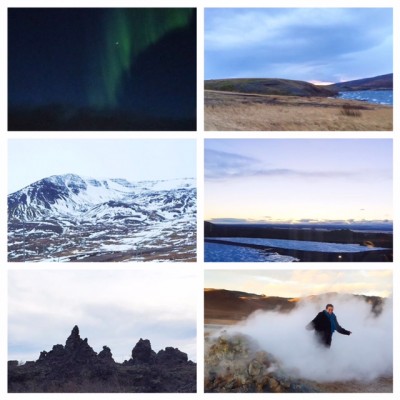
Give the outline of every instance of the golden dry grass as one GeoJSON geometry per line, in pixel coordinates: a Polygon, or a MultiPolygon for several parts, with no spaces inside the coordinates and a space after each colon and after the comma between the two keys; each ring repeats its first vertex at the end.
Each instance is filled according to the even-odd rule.
{"type": "Polygon", "coordinates": [[[205,130],[210,131],[391,131],[393,127],[393,108],[389,106],[375,105],[363,102],[329,98],[313,97],[281,96],[231,93],[231,92],[205,91],[205,130]],[[350,104],[361,112],[359,116],[351,116],[343,115],[342,108],[346,104],[350,104]]]}

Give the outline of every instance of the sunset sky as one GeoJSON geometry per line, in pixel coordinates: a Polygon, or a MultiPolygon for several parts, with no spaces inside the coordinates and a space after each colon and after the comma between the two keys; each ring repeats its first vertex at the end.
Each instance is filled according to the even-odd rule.
{"type": "Polygon", "coordinates": [[[240,78],[282,78],[300,80],[326,84],[376,76],[393,72],[393,13],[391,8],[223,8],[210,8],[205,10],[205,79],[240,78]]]}
{"type": "Polygon", "coordinates": [[[250,139],[210,139],[205,141],[205,220],[217,222],[254,223],[313,223],[392,222],[392,141],[388,139],[250,139]]]}
{"type": "Polygon", "coordinates": [[[391,270],[345,270],[271,270],[267,271],[263,270],[207,270],[205,273],[205,288],[224,289],[241,291],[258,294],[264,294],[268,296],[297,297],[321,294],[331,292],[370,295],[375,295],[383,297],[391,296],[393,283],[391,270]]]}

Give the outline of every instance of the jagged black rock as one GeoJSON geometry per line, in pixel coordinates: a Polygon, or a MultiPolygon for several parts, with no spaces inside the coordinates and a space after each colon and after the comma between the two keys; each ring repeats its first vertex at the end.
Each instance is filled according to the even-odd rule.
{"type": "Polygon", "coordinates": [[[133,349],[131,358],[121,364],[114,361],[110,348],[105,345],[98,355],[88,343],[88,339],[82,339],[79,334],[79,327],[75,326],[66,341],[65,346],[58,344],[53,346],[50,352],[42,351],[37,361],[29,361],[22,365],[13,360],[8,362],[8,392],[151,392],[155,393],[170,392],[196,392],[196,364],[188,360],[187,354],[182,352],[176,348],[169,347],[156,353],[152,350],[150,341],[146,339],[140,339],[133,349]]]}

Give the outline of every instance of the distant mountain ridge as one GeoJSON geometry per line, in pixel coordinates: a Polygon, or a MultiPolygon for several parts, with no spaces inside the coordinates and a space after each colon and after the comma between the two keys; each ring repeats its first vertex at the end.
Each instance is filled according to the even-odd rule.
{"type": "MultiPolygon", "coordinates": [[[[216,289],[206,288],[204,291],[204,300],[205,320],[241,320],[246,318],[253,312],[257,310],[265,310],[263,311],[273,310],[281,312],[288,312],[295,308],[297,302],[305,300],[310,300],[314,302],[320,301],[329,295],[332,298],[343,296],[337,293],[329,293],[318,295],[314,295],[301,298],[290,298],[275,296],[271,296],[221,289],[216,289]]],[[[376,313],[380,313],[383,302],[383,298],[376,296],[369,296],[348,294],[349,299],[354,298],[362,299],[371,305],[371,310],[376,313]]]]}
{"type": "Polygon", "coordinates": [[[96,220],[130,218],[139,223],[144,223],[157,220],[159,221],[177,217],[193,210],[194,205],[193,196],[195,189],[194,179],[189,178],[185,179],[173,180],[130,182],[124,179],[115,179],[99,180],[91,178],[86,178],[73,174],[51,176],[38,181],[8,196],[8,221],[32,221],[56,219],[61,223],[66,219],[70,219],[70,222],[89,219],[96,220]]]}
{"type": "Polygon", "coordinates": [[[340,92],[351,91],[376,90],[393,90],[393,73],[388,74],[367,78],[349,81],[336,83],[331,85],[324,86],[325,88],[340,92]]]}

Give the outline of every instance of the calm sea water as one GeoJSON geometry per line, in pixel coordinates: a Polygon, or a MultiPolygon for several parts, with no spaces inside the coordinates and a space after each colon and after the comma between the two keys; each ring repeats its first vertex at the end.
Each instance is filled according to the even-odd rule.
{"type": "Polygon", "coordinates": [[[365,91],[357,91],[343,92],[339,92],[338,98],[346,99],[351,100],[358,100],[365,101],[371,103],[387,105],[393,105],[393,90],[367,90],[365,91]]]}

